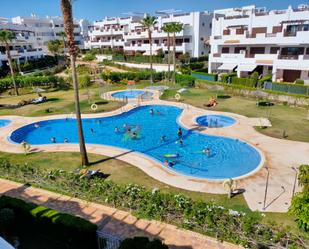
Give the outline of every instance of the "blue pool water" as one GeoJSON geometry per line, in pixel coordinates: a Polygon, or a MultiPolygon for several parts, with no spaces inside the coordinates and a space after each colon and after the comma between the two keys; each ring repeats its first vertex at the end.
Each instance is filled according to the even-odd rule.
{"type": "MultiPolygon", "coordinates": [[[[100,118],[83,119],[83,124],[86,142],[89,144],[100,144],[120,147],[143,153],[163,163],[165,159],[163,155],[170,154],[179,154],[179,157],[171,159],[176,163],[171,169],[179,173],[196,177],[212,179],[219,179],[237,177],[248,173],[253,170],[259,165],[261,158],[257,150],[244,142],[233,139],[215,136],[203,135],[197,132],[188,130],[182,128],[183,134],[183,147],[178,141],[177,131],[179,127],[177,120],[183,110],[176,107],[170,106],[152,105],[154,106],[142,106],[120,115],[110,117],[100,118]],[[136,131],[137,135],[137,139],[131,139],[125,132],[123,127],[124,123],[131,127],[132,131],[136,131]],[[202,151],[206,148],[210,148],[210,155],[205,155],[202,151]],[[119,127],[120,133],[115,133],[115,127],[119,127]],[[162,142],[160,138],[165,134],[166,140],[162,142]],[[150,115],[150,109],[154,109],[154,114],[150,115]]],[[[25,141],[31,144],[51,144],[51,137],[55,137],[57,143],[62,143],[66,137],[70,143],[78,143],[76,121],[73,119],[56,119],[58,120],[41,121],[39,125],[31,124],[20,128],[12,133],[11,140],[18,143],[25,141]]]]}
{"type": "Polygon", "coordinates": [[[199,125],[214,128],[218,128],[223,127],[230,126],[236,123],[236,120],[230,117],[222,115],[205,115],[197,118],[196,121],[199,125]]]}
{"type": "Polygon", "coordinates": [[[10,120],[6,120],[0,119],[0,128],[6,126],[10,123],[12,122],[10,120]]]}
{"type": "Polygon", "coordinates": [[[153,93],[144,91],[142,90],[128,90],[126,91],[120,91],[112,94],[112,97],[117,98],[121,98],[119,99],[126,98],[130,98],[128,99],[134,98],[138,98],[138,96],[143,95],[147,95],[145,96],[150,97],[154,94],[153,93]]]}

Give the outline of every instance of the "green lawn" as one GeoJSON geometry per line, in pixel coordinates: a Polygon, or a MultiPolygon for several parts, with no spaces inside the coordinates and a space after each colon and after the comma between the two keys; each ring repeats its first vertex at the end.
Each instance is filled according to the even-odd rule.
{"type": "MultiPolygon", "coordinates": [[[[299,107],[292,107],[276,103],[271,107],[257,107],[255,99],[238,96],[232,96],[228,99],[218,99],[219,104],[210,110],[229,112],[231,112],[251,117],[269,117],[272,124],[272,127],[264,129],[258,128],[256,129],[262,133],[273,137],[282,138],[284,131],[287,139],[299,141],[309,142],[309,120],[306,119],[308,111],[307,109],[299,107]]],[[[204,105],[208,103],[209,98],[213,96],[226,94],[222,91],[212,91],[205,89],[190,89],[189,92],[183,93],[181,95],[181,101],[201,108],[208,109],[204,105]]],[[[172,89],[165,92],[161,99],[175,101],[174,97],[176,93],[176,89],[172,89]]]]}
{"type": "MultiPolygon", "coordinates": [[[[69,90],[47,89],[48,90],[42,94],[47,97],[47,101],[44,103],[33,105],[33,104],[20,107],[13,109],[8,109],[0,108],[0,115],[10,115],[33,116],[39,116],[61,114],[69,114],[74,112],[75,108],[73,100],[74,99],[73,90],[69,90]]],[[[99,95],[101,88],[95,85],[89,88],[90,96],[89,100],[87,95],[88,89],[81,89],[80,91],[81,109],[82,113],[93,113],[90,107],[92,103],[98,103],[98,108],[95,112],[102,112],[109,111],[120,108],[122,105],[122,103],[114,101],[110,101],[102,100],[99,95]]],[[[32,89],[23,89],[23,94],[20,96],[9,96],[2,94],[0,98],[0,104],[16,104],[22,100],[26,100],[34,98],[37,98],[37,94],[31,92],[32,89]]],[[[116,88],[117,86],[113,87],[116,88]]]]}

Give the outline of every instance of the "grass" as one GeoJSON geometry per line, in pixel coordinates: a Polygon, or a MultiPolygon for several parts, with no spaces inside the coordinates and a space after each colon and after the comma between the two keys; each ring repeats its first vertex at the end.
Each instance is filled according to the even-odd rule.
{"type": "MultiPolygon", "coordinates": [[[[238,195],[229,200],[227,195],[213,194],[189,191],[172,187],[152,178],[136,167],[119,160],[99,155],[89,154],[89,159],[91,163],[90,169],[99,169],[104,173],[109,175],[108,179],[120,184],[127,184],[131,183],[141,185],[150,190],[157,188],[166,193],[177,194],[183,194],[190,197],[194,200],[198,200],[215,203],[229,208],[248,212],[249,209],[243,195],[238,195]]],[[[73,171],[80,168],[80,160],[79,153],[71,152],[44,153],[22,154],[13,154],[0,152],[0,159],[4,158],[15,164],[26,163],[32,166],[47,169],[63,169],[69,171],[73,171]]],[[[278,224],[288,228],[293,233],[301,235],[305,238],[309,237],[297,228],[294,217],[286,213],[266,213],[263,222],[270,224],[278,224]]]]}
{"type": "MultiPolygon", "coordinates": [[[[125,162],[99,155],[89,154],[89,159],[92,165],[89,169],[99,169],[110,176],[107,178],[119,184],[127,184],[132,183],[144,186],[148,189],[158,188],[159,189],[166,193],[170,193],[177,194],[181,193],[187,195],[196,200],[212,201],[230,208],[235,208],[243,210],[248,210],[248,207],[242,195],[239,195],[230,200],[226,195],[220,195],[188,191],[175,188],[160,182],[152,178],[136,167],[125,162]]],[[[47,169],[62,169],[70,171],[80,168],[80,160],[79,153],[69,152],[45,153],[35,153],[26,155],[24,154],[15,154],[0,152],[0,158],[6,159],[15,164],[26,163],[35,167],[47,169]]]]}
{"type": "MultiPolygon", "coordinates": [[[[251,117],[268,117],[272,124],[272,127],[262,129],[257,127],[256,129],[260,132],[266,135],[278,138],[283,138],[283,134],[285,133],[285,138],[291,140],[309,142],[309,120],[307,120],[307,116],[308,110],[300,107],[292,107],[277,103],[271,107],[258,107],[256,104],[256,100],[252,98],[247,98],[239,96],[232,96],[228,99],[218,99],[219,104],[215,107],[210,109],[216,111],[231,112],[251,117]]],[[[204,109],[209,109],[203,105],[208,103],[209,98],[212,96],[227,94],[222,91],[213,91],[205,89],[190,89],[189,92],[183,93],[181,95],[181,101],[204,109]]],[[[175,96],[177,89],[172,89],[165,92],[161,99],[175,101],[174,95],[175,96]]]]}
{"type": "MultiPolygon", "coordinates": [[[[33,116],[39,116],[61,114],[69,114],[74,112],[75,108],[73,100],[74,96],[73,90],[69,90],[47,89],[48,90],[42,94],[47,97],[47,101],[44,103],[33,105],[33,104],[13,109],[0,109],[0,115],[8,115],[33,116]]],[[[88,101],[87,89],[80,89],[80,101],[81,109],[82,113],[94,113],[90,107],[92,103],[98,103],[98,109],[94,112],[104,112],[113,110],[121,107],[122,103],[114,101],[110,101],[102,100],[99,95],[101,89],[96,85],[89,88],[90,96],[88,101]]],[[[39,96],[36,94],[31,92],[33,89],[23,89],[23,94],[20,96],[6,96],[4,92],[0,98],[0,104],[8,104],[15,105],[22,100],[26,100],[36,98],[39,96]]]]}

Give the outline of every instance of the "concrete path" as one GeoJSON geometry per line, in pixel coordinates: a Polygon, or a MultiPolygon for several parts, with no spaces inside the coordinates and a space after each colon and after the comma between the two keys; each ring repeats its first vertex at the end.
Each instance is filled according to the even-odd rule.
{"type": "MultiPolygon", "coordinates": [[[[83,118],[103,117],[115,115],[132,109],[140,105],[147,105],[154,104],[178,106],[184,110],[179,118],[179,122],[185,127],[189,129],[195,129],[199,128],[195,121],[198,116],[208,114],[223,114],[232,117],[237,121],[235,125],[223,128],[215,128],[199,130],[198,132],[210,135],[226,136],[244,141],[253,146],[260,152],[262,159],[260,166],[254,171],[247,175],[238,178],[237,183],[237,187],[244,192],[244,196],[250,209],[268,212],[286,212],[290,204],[294,189],[298,191],[299,189],[295,180],[296,173],[295,170],[300,164],[309,164],[309,143],[278,139],[261,134],[254,129],[251,119],[244,116],[232,113],[225,113],[202,109],[178,102],[171,102],[159,100],[160,93],[156,91],[152,91],[154,94],[152,98],[145,101],[130,100],[127,105],[115,111],[104,113],[83,115],[83,118]],[[268,172],[269,171],[267,195],[264,203],[265,192],[268,172]]],[[[179,188],[195,191],[217,194],[225,194],[221,181],[216,181],[186,176],[171,170],[147,156],[143,154],[109,146],[87,144],[87,152],[113,157],[131,164],[141,169],[147,174],[157,180],[169,185],[179,188]]],[[[0,129],[0,150],[13,153],[23,153],[22,147],[18,144],[13,144],[7,139],[14,130],[28,124],[44,120],[67,117],[67,115],[59,115],[55,116],[49,116],[32,118],[16,116],[3,116],[2,119],[9,119],[13,121],[10,125],[0,129]]],[[[58,144],[54,145],[46,145],[34,146],[33,151],[38,152],[79,151],[78,145],[73,144],[58,144]]],[[[115,100],[109,92],[104,95],[106,98],[115,100]]]]}
{"type": "Polygon", "coordinates": [[[193,232],[181,229],[171,225],[156,221],[151,221],[137,218],[127,212],[94,203],[83,201],[79,199],[28,186],[10,181],[0,179],[0,195],[5,195],[22,199],[28,202],[32,202],[41,205],[66,213],[78,216],[88,220],[98,225],[100,231],[115,236],[123,238],[138,236],[146,236],[152,238],[159,238],[172,249],[239,249],[243,247],[224,242],[220,242],[212,238],[193,232]]]}

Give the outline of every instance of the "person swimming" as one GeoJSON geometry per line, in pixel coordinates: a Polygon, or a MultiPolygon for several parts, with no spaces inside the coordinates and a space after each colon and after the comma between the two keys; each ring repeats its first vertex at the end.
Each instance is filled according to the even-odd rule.
{"type": "Polygon", "coordinates": [[[35,123],[34,126],[35,128],[39,128],[41,126],[37,123],[35,123]]]}
{"type": "Polygon", "coordinates": [[[69,142],[68,138],[65,138],[64,141],[64,143],[68,143],[69,142]]]}
{"type": "Polygon", "coordinates": [[[204,150],[203,148],[203,153],[208,156],[210,156],[210,154],[211,152],[209,148],[205,148],[204,150]]]}
{"type": "Polygon", "coordinates": [[[166,135],[162,135],[160,139],[162,141],[160,142],[165,142],[166,140],[166,135]]]}
{"type": "Polygon", "coordinates": [[[151,116],[152,115],[154,114],[154,110],[151,108],[149,112],[151,116]]]}
{"type": "Polygon", "coordinates": [[[92,127],[90,130],[91,134],[93,134],[94,133],[94,129],[92,127]]]}
{"type": "Polygon", "coordinates": [[[182,138],[182,129],[180,127],[177,132],[178,138],[182,138]]]}
{"type": "Polygon", "coordinates": [[[115,133],[119,133],[120,132],[118,127],[115,127],[114,130],[115,133]]]}
{"type": "Polygon", "coordinates": [[[56,143],[56,138],[54,137],[52,137],[51,140],[52,143],[56,143]]]}
{"type": "Polygon", "coordinates": [[[160,116],[161,114],[159,110],[157,110],[157,115],[160,116]]]}
{"type": "Polygon", "coordinates": [[[181,137],[179,141],[180,146],[183,146],[183,144],[184,146],[183,141],[181,137]]]}
{"type": "Polygon", "coordinates": [[[176,163],[172,161],[169,162],[168,160],[164,160],[164,165],[167,167],[173,167],[176,163]]]}

